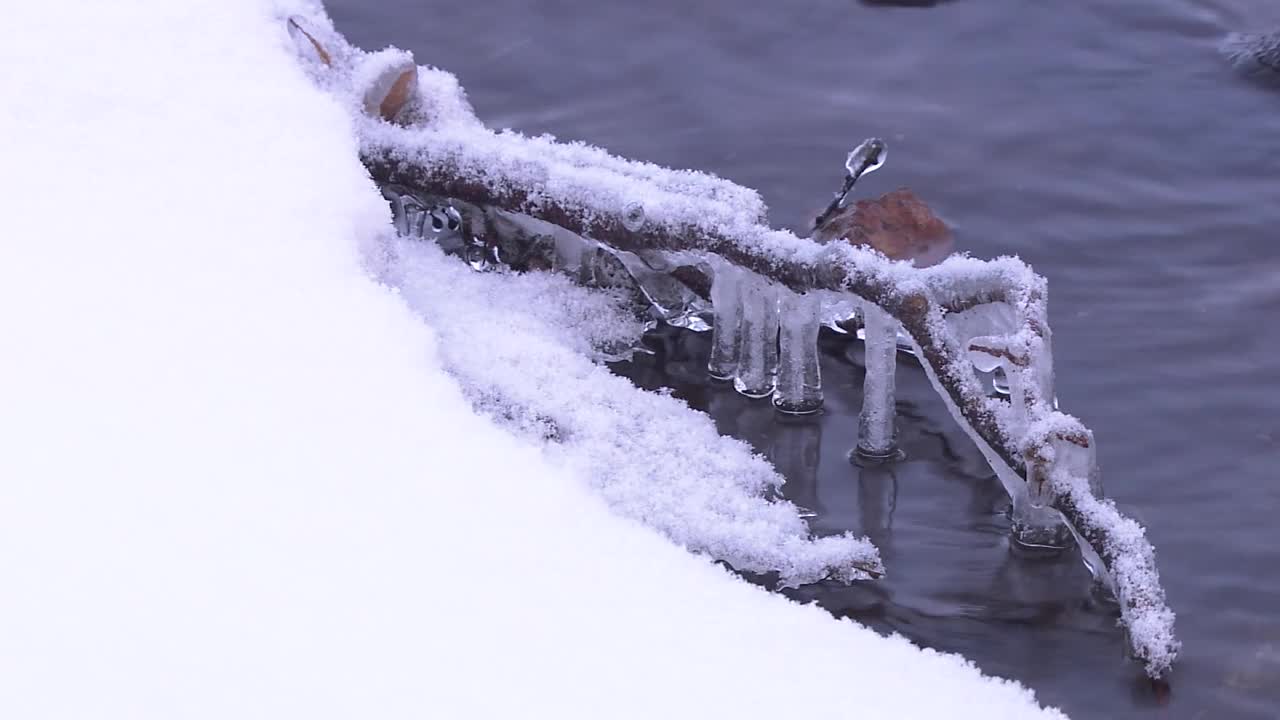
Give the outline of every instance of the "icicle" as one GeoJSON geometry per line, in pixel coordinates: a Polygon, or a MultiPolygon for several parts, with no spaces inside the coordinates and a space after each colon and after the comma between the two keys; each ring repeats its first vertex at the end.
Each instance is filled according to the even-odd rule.
{"type": "Polygon", "coordinates": [[[333,64],[333,58],[330,51],[316,37],[317,33],[309,27],[305,19],[299,16],[291,16],[287,22],[287,30],[296,47],[298,54],[307,60],[317,65],[328,67],[333,64]]]}
{"type": "Polygon", "coordinates": [[[898,457],[895,428],[895,382],[898,322],[874,304],[866,303],[863,308],[866,334],[864,395],[860,418],[859,439],[856,454],[864,460],[886,460],[898,457]]]}
{"type": "Polygon", "coordinates": [[[742,395],[752,398],[768,397],[773,392],[777,361],[778,322],[777,289],[764,278],[751,274],[744,277],[740,287],[742,301],[741,342],[737,371],[734,377],[734,387],[742,395]]]}
{"type": "Polygon", "coordinates": [[[895,471],[895,466],[891,463],[870,463],[859,469],[857,497],[862,530],[875,540],[883,532],[892,529],[893,521],[898,495],[898,484],[895,471]]]}
{"type": "Polygon", "coordinates": [[[413,195],[406,193],[401,193],[389,188],[382,189],[383,197],[390,201],[393,219],[393,224],[398,234],[402,236],[421,239],[423,235],[422,226],[427,210],[413,195]]]}
{"type": "Polygon", "coordinates": [[[800,295],[784,289],[780,302],[780,352],[776,390],[773,397],[774,408],[783,413],[801,415],[817,412],[823,405],[819,358],[817,346],[821,302],[815,293],[800,295]]]}
{"type": "MultiPolygon", "coordinates": [[[[1053,437],[1050,441],[1053,454],[1051,473],[1056,477],[1087,477],[1091,493],[1096,497],[1104,497],[1096,459],[1096,441],[1091,432],[1086,432],[1087,447],[1082,447],[1078,444],[1059,437],[1053,437]]],[[[1080,536],[1077,530],[1068,523],[1064,523],[1071,534],[1075,539],[1085,563],[1089,569],[1096,583],[1115,599],[1116,595],[1115,582],[1105,564],[1088,542],[1080,536]]]]}
{"type": "Polygon", "coordinates": [[[764,289],[767,294],[764,318],[765,322],[764,333],[766,339],[763,346],[764,354],[764,364],[769,381],[770,396],[776,384],[780,351],[779,345],[780,331],[780,287],[765,280],[764,289]]]}
{"type": "MultiPolygon", "coordinates": [[[[699,332],[709,329],[701,315],[707,308],[707,303],[676,277],[672,272],[677,266],[678,255],[658,252],[633,253],[619,251],[617,256],[635,280],[639,291],[650,306],[650,311],[653,316],[671,325],[699,332]]],[[[640,214],[643,220],[643,209],[640,214]]]]}
{"type": "Polygon", "coordinates": [[[714,274],[711,295],[713,310],[713,325],[712,348],[708,364],[708,372],[714,379],[731,380],[737,372],[741,345],[742,299],[739,287],[741,283],[741,271],[726,262],[718,261],[713,268],[714,274]]]}

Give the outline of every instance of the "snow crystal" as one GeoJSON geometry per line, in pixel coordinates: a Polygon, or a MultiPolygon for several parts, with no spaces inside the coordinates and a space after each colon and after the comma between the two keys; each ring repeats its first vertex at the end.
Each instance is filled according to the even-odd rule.
{"type": "Polygon", "coordinates": [[[713,283],[711,289],[712,308],[714,313],[712,345],[708,363],[708,372],[711,377],[720,380],[731,380],[737,373],[742,341],[741,329],[742,313],[741,270],[727,262],[718,260],[713,263],[713,283]]]}
{"type": "Polygon", "coordinates": [[[860,413],[858,451],[872,457],[887,457],[893,454],[896,440],[895,375],[897,348],[897,330],[900,324],[878,307],[868,303],[863,308],[866,331],[865,349],[866,367],[863,407],[860,413]]]}
{"type": "Polygon", "coordinates": [[[734,386],[737,392],[749,398],[760,398],[769,396],[773,393],[777,366],[778,318],[778,290],[769,280],[747,271],[740,282],[742,316],[740,325],[741,341],[734,378],[734,386]]]}

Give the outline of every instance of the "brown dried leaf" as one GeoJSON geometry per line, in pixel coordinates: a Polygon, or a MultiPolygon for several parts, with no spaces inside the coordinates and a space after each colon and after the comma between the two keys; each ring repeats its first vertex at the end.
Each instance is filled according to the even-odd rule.
{"type": "Polygon", "coordinates": [[[839,210],[815,232],[815,237],[822,242],[844,239],[854,245],[874,248],[894,260],[914,260],[919,267],[937,264],[954,250],[954,238],[946,224],[934,214],[925,202],[909,189],[900,188],[873,200],[860,200],[839,210]]]}

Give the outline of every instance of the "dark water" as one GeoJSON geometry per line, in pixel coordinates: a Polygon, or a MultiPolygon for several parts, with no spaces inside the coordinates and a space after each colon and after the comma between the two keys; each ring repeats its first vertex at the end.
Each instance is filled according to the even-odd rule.
{"type": "Polygon", "coordinates": [[[627,156],[709,170],[761,190],[777,226],[797,226],[823,206],[840,180],[843,153],[864,136],[879,135],[890,141],[889,164],[858,185],[863,197],[904,185],[914,188],[957,229],[957,245],[982,257],[1016,252],[1050,279],[1059,400],[1095,430],[1108,494],[1148,527],[1185,646],[1167,701],[1160,703],[1122,652],[1123,641],[1107,609],[1090,603],[1083,574],[1071,559],[1037,562],[1010,554],[1005,541],[1001,491],[910,362],[901,365],[899,407],[909,460],[890,470],[861,471],[842,458],[853,441],[861,375],[856,346],[826,342],[829,410],[817,423],[777,424],[768,409],[703,383],[698,366],[699,338],[665,337],[661,366],[648,357],[627,369],[638,382],[669,384],[717,418],[721,428],[772,454],[789,479],[788,495],[820,512],[815,528],[865,530],[883,550],[891,577],[871,587],[804,590],[833,611],[973,659],[987,672],[1019,679],[1077,718],[1280,718],[1280,181],[1280,92],[1233,76],[1214,49],[1225,32],[1280,26],[1280,4],[1266,0],[1079,0],[1073,3],[959,0],[928,8],[877,8],[848,0],[794,0],[772,3],[601,2],[594,0],[452,2],[330,1],[337,25],[356,43],[372,49],[393,43],[459,75],[481,117],[491,125],[590,141],[627,156]]]}

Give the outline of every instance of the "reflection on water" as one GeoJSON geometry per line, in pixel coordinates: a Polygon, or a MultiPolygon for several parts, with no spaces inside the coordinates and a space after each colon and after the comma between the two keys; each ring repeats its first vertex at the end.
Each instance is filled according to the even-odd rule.
{"type": "MultiPolygon", "coordinates": [[[[799,602],[816,602],[837,616],[849,617],[884,632],[898,632],[923,645],[965,654],[989,672],[1017,678],[1036,688],[1044,702],[1068,706],[1082,704],[1064,677],[1077,677],[1081,683],[1110,682],[1132,709],[1165,708],[1170,701],[1167,689],[1148,684],[1137,665],[1126,660],[1116,606],[1098,596],[1077,551],[1050,558],[1025,555],[1008,542],[1008,498],[979,453],[954,423],[917,365],[904,356],[899,368],[898,391],[899,434],[907,459],[896,463],[862,466],[849,461],[850,452],[856,443],[863,374],[861,342],[826,331],[820,343],[827,402],[822,414],[800,417],[779,415],[767,401],[745,399],[726,383],[710,380],[704,371],[710,336],[666,327],[645,337],[649,352],[611,367],[649,390],[664,388],[711,416],[720,431],[751,443],[786,477],[783,496],[812,513],[810,524],[817,534],[851,531],[867,535],[881,550],[889,574],[883,580],[849,586],[827,583],[784,591],[799,602]]],[[[1210,696],[1234,692],[1266,696],[1280,673],[1274,657],[1280,642],[1258,644],[1239,656],[1211,689],[1210,696]]]]}
{"type": "Polygon", "coordinates": [[[861,344],[833,333],[824,336],[821,344],[824,376],[827,380],[827,411],[814,416],[792,417],[777,414],[766,401],[747,400],[726,384],[709,380],[702,370],[708,350],[708,337],[667,327],[646,338],[656,351],[612,367],[644,388],[664,387],[712,417],[721,432],[745,440],[769,458],[786,479],[783,496],[815,514],[810,522],[816,533],[855,532],[869,536],[881,549],[891,576],[873,586],[822,585],[794,591],[796,597],[817,601],[837,613],[859,617],[869,595],[882,615],[912,617],[910,626],[887,621],[885,626],[934,645],[945,646],[948,640],[921,633],[924,619],[961,617],[1032,624],[1060,624],[1063,617],[1077,611],[1085,625],[1107,628],[1107,637],[1113,637],[1114,608],[1095,605],[1090,595],[1090,577],[1074,551],[1049,560],[1024,558],[1007,543],[1009,501],[980,455],[949,416],[917,365],[907,362],[900,370],[899,412],[905,461],[861,466],[848,460],[857,436],[857,411],[861,402],[861,344]]]}
{"type": "Polygon", "coordinates": [[[817,477],[822,441],[822,426],[819,418],[814,415],[793,416],[775,413],[770,445],[766,455],[775,468],[786,478],[785,496],[802,509],[802,517],[815,517],[823,513],[817,493],[817,477]]]}

